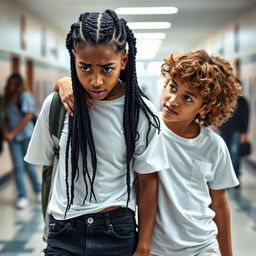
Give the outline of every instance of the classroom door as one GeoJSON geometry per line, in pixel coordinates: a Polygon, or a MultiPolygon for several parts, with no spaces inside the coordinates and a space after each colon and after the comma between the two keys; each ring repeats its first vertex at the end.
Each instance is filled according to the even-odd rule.
{"type": "Polygon", "coordinates": [[[20,60],[19,56],[15,55],[14,54],[11,58],[11,72],[14,73],[12,72],[17,72],[17,74],[20,70],[20,60]]]}
{"type": "Polygon", "coordinates": [[[26,62],[26,80],[28,88],[31,93],[33,93],[34,89],[34,71],[33,67],[34,69],[33,61],[31,59],[27,59],[26,62]]]}

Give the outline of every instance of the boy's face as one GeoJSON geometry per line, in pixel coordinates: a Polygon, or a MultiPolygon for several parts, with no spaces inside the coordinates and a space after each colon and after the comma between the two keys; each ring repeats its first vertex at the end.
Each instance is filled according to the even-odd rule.
{"type": "Polygon", "coordinates": [[[189,124],[194,121],[195,116],[204,108],[204,104],[203,98],[198,89],[188,85],[190,84],[185,84],[181,83],[178,79],[174,80],[170,80],[169,84],[165,87],[162,100],[162,109],[163,119],[165,123],[176,122],[187,124],[189,124]]]}
{"type": "Polygon", "coordinates": [[[119,97],[124,93],[124,89],[118,81],[120,75],[121,69],[125,69],[126,65],[128,61],[128,54],[124,54],[123,52],[116,52],[112,47],[105,45],[101,45],[95,46],[87,44],[82,47],[79,47],[78,51],[73,51],[74,57],[75,59],[76,69],[79,81],[87,92],[90,98],[100,100],[111,100],[115,99],[119,97]]]}

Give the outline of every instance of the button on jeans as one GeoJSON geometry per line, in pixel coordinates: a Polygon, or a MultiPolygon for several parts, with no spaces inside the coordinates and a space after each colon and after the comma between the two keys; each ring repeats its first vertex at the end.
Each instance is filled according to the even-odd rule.
{"type": "Polygon", "coordinates": [[[50,216],[49,230],[48,243],[46,248],[44,251],[45,255],[57,256],[127,256],[132,256],[136,248],[137,242],[137,238],[135,217],[135,213],[131,210],[127,208],[119,208],[109,212],[83,215],[69,220],[57,220],[50,216]]]}

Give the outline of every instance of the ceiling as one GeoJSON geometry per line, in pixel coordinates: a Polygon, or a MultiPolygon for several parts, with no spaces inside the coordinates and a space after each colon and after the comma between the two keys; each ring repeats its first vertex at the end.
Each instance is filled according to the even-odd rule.
{"type": "MultiPolygon", "coordinates": [[[[167,37],[163,41],[155,57],[161,59],[171,52],[176,52],[190,49],[195,47],[210,34],[221,28],[249,9],[256,5],[256,0],[146,0],[129,0],[124,1],[120,0],[94,0],[92,1],[82,0],[15,0],[15,2],[29,10],[62,32],[66,35],[71,24],[76,22],[81,12],[90,11],[101,12],[107,9],[114,9],[124,7],[170,6],[179,7],[178,14],[160,15],[118,15],[124,18],[129,22],[140,21],[168,21],[172,23],[172,27],[164,30],[155,30],[151,31],[147,30],[137,31],[140,32],[163,32],[167,33],[167,37]]],[[[144,51],[150,51],[145,48],[144,51]]]]}

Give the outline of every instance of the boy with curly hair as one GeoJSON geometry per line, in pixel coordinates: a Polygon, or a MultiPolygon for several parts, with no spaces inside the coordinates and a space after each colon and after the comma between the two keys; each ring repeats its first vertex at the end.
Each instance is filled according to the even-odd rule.
{"type": "Polygon", "coordinates": [[[169,158],[169,169],[159,172],[158,210],[153,235],[153,240],[151,253],[155,256],[164,256],[219,255],[232,256],[230,225],[230,216],[228,203],[224,189],[236,186],[238,182],[232,166],[228,150],[222,138],[208,127],[217,126],[229,118],[234,109],[237,98],[240,93],[240,86],[237,82],[235,73],[229,63],[221,57],[210,55],[205,50],[198,50],[170,56],[166,58],[161,70],[163,75],[166,79],[162,102],[161,125],[169,158]]]}
{"type": "MultiPolygon", "coordinates": [[[[240,86],[237,82],[237,78],[229,62],[221,57],[210,55],[204,49],[168,56],[162,66],[162,75],[166,78],[162,102],[162,112],[160,113],[161,125],[169,161],[169,169],[158,172],[158,210],[153,234],[151,256],[214,256],[219,255],[232,256],[230,225],[230,216],[228,203],[225,193],[225,189],[237,186],[239,183],[235,174],[227,147],[222,138],[208,126],[218,126],[229,118],[233,111],[236,104],[237,98],[240,94],[240,86]]],[[[62,101],[72,108],[72,94],[69,78],[62,78],[55,86],[62,96],[62,101]]]]}

